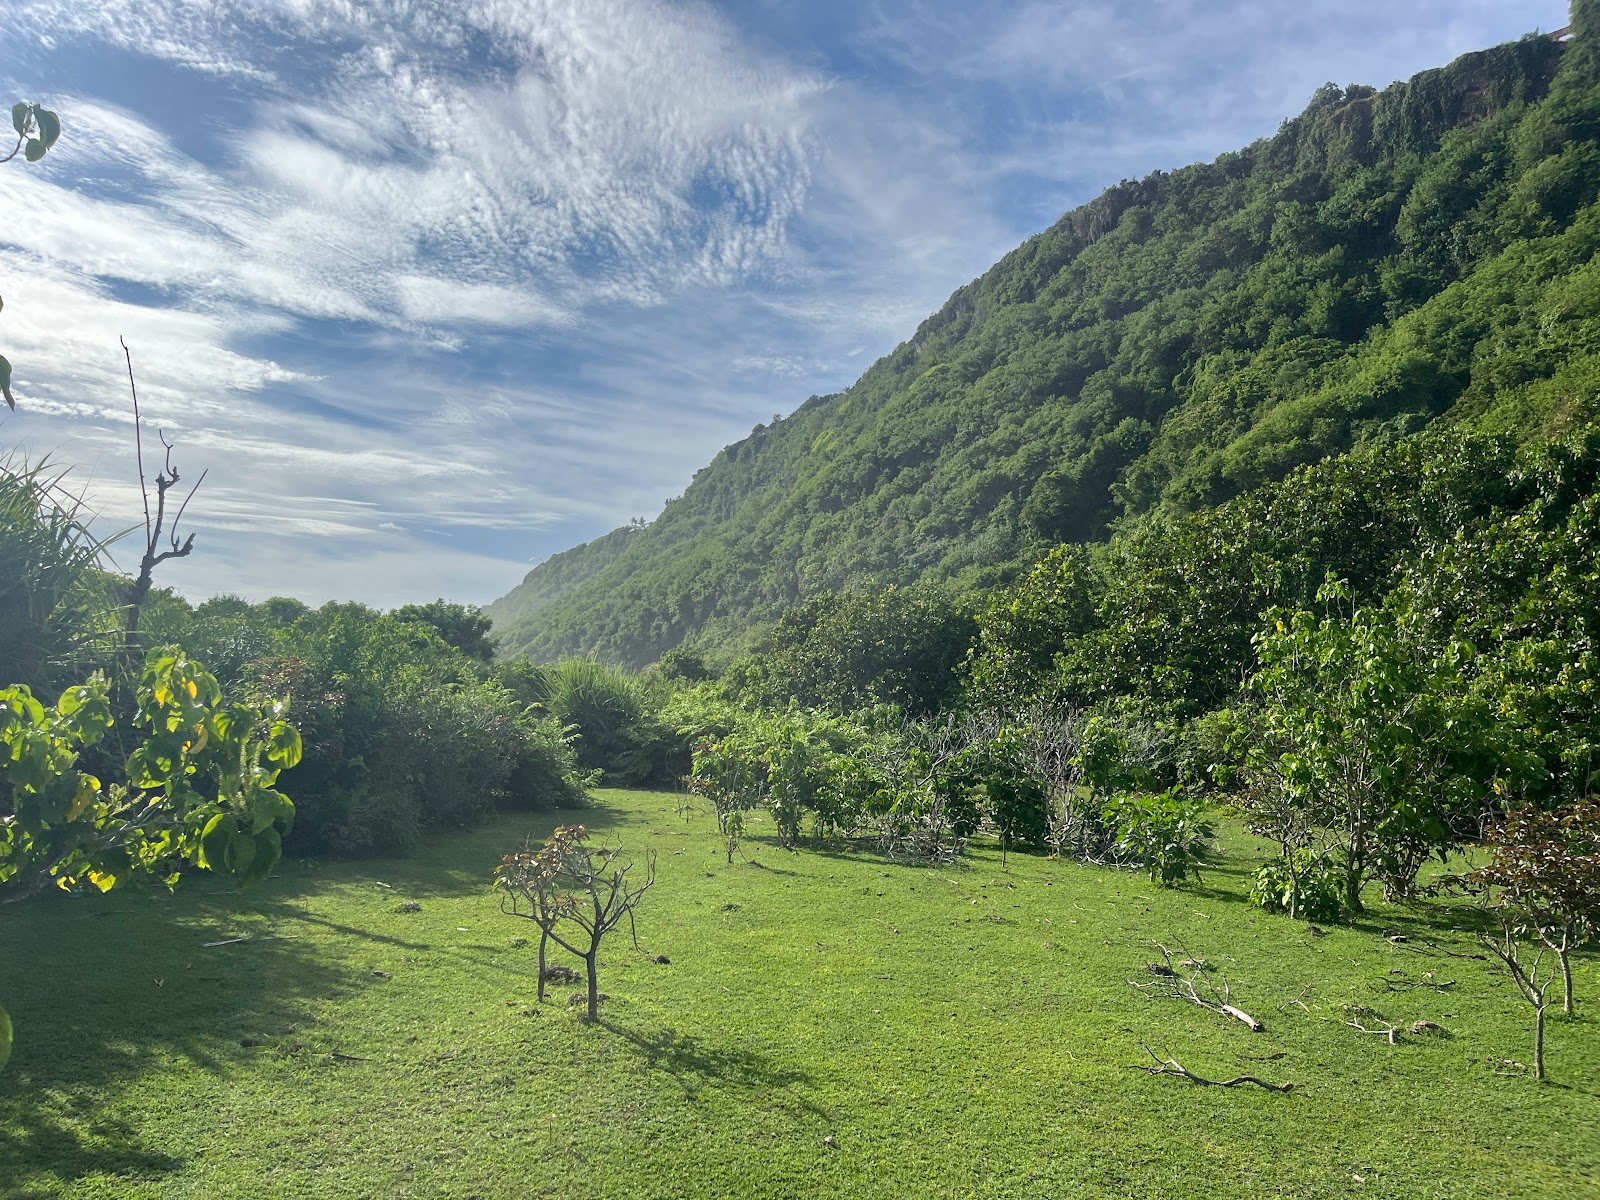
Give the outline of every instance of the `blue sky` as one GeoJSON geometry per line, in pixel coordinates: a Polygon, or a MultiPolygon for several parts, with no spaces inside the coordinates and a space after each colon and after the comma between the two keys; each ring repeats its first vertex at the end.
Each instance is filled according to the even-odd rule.
{"type": "Polygon", "coordinates": [[[222,592],[396,604],[441,596],[481,604],[511,588],[537,560],[660,508],[720,447],[814,394],[839,390],[1008,249],[1115,181],[1207,158],[1270,133],[1324,82],[1382,84],[1567,18],[1565,0],[1288,0],[806,3],[753,0],[717,5],[631,0],[0,0],[0,98],[40,100],[62,113],[63,140],[41,164],[0,166],[0,349],[15,365],[19,412],[0,423],[0,446],[81,466],[74,476],[109,527],[139,512],[120,334],[133,350],[147,422],[173,437],[187,479],[210,473],[188,516],[198,549],[159,578],[194,598],[222,592]]]}

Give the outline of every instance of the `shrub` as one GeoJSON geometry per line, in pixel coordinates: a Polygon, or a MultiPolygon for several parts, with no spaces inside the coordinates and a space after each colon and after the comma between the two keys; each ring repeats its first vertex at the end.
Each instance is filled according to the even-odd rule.
{"type": "Polygon", "coordinates": [[[1283,912],[1295,919],[1337,921],[1344,913],[1347,879],[1347,873],[1333,856],[1314,852],[1307,848],[1296,848],[1289,856],[1264,865],[1257,871],[1248,899],[1250,903],[1270,912],[1283,912]]]}
{"type": "Polygon", "coordinates": [[[581,769],[601,771],[608,782],[619,784],[638,784],[664,774],[663,763],[669,741],[655,713],[655,701],[644,683],[622,670],[587,659],[569,659],[543,669],[548,688],[547,707],[563,724],[577,729],[576,755],[581,769]]]}
{"type": "Polygon", "coordinates": [[[1214,828],[1204,820],[1205,801],[1181,794],[1174,788],[1160,793],[1130,793],[1115,797],[1106,804],[1106,821],[1117,831],[1114,852],[1146,868],[1153,882],[1170,887],[1193,876],[1198,880],[1215,836],[1214,828]]]}

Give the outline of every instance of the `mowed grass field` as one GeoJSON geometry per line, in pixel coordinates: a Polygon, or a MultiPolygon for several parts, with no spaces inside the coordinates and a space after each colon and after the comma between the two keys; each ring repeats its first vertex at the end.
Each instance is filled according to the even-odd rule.
{"type": "Polygon", "coordinates": [[[481,829],[434,839],[412,860],[282,864],[276,877],[240,895],[193,877],[173,896],[137,891],[22,906],[0,914],[0,994],[16,1019],[18,1050],[0,1079],[0,1197],[1073,1197],[1600,1196],[1600,970],[1591,956],[1578,964],[1579,1017],[1549,1024],[1549,1085],[1497,1073],[1496,1060],[1529,1061],[1531,1014],[1496,965],[1476,957],[1466,910],[1437,905],[1382,910],[1324,935],[1244,905],[1253,849],[1234,827],[1229,856],[1200,886],[1163,892],[1140,875],[979,849],[953,868],[895,867],[867,854],[781,850],[757,837],[730,867],[707,812],[679,815],[674,795],[609,791],[576,818],[633,854],[656,850],[660,879],[638,915],[643,955],[618,933],[602,953],[603,1021],[587,1026],[567,1006],[570,984],[534,1003],[532,924],[503,915],[488,885],[495,862],[558,818],[504,817],[481,829]],[[1191,1005],[1141,994],[1154,939],[1181,944],[1221,970],[1264,1033],[1191,1005]],[[1143,1042],[1213,1079],[1247,1073],[1296,1086],[1287,1096],[1145,1075],[1143,1042]],[[1366,1006],[1365,1024],[1434,1021],[1446,1032],[1391,1044],[1348,1027],[1349,1005],[1366,1006]]]}

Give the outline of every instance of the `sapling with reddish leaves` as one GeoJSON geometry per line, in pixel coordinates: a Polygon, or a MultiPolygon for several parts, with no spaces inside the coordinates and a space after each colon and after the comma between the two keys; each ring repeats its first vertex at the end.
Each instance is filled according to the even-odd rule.
{"type": "Polygon", "coordinates": [[[1564,1013],[1573,1010],[1571,951],[1593,939],[1600,926],[1600,801],[1590,799],[1554,811],[1519,810],[1509,813],[1499,824],[1489,842],[1491,861],[1460,879],[1462,886],[1479,893],[1509,922],[1507,929],[1531,938],[1556,955],[1562,973],[1564,1013]]]}
{"type": "Polygon", "coordinates": [[[637,864],[621,857],[615,849],[587,844],[588,831],[580,825],[558,827],[542,847],[506,856],[496,870],[496,886],[501,892],[501,911],[535,921],[540,930],[538,957],[538,999],[544,1000],[547,942],[552,941],[585,961],[587,982],[587,1021],[597,1021],[599,1000],[597,972],[598,952],[605,935],[627,921],[635,948],[639,948],[633,913],[655,880],[655,853],[649,851],[643,859],[643,878],[629,876],[637,864]]]}

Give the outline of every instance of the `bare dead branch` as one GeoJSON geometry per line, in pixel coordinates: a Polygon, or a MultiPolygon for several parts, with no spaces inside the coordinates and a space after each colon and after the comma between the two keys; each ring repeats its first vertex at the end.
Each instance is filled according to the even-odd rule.
{"type": "Polygon", "coordinates": [[[1165,1058],[1159,1055],[1141,1042],[1141,1047],[1154,1061],[1154,1065],[1130,1064],[1131,1068],[1143,1071],[1152,1075],[1172,1075],[1188,1080],[1199,1085],[1229,1088],[1246,1084],[1251,1084],[1271,1092],[1286,1094],[1292,1091],[1295,1085],[1291,1082],[1276,1084],[1264,1081],[1252,1075],[1241,1075],[1225,1080],[1214,1080],[1199,1075],[1184,1067],[1168,1054],[1165,1058]]]}
{"type": "Polygon", "coordinates": [[[1175,966],[1173,962],[1173,952],[1160,942],[1152,942],[1162,954],[1162,961],[1148,966],[1154,978],[1147,982],[1129,980],[1130,985],[1150,995],[1178,999],[1238,1020],[1254,1032],[1264,1031],[1264,1025],[1257,1018],[1233,1004],[1230,984],[1221,973],[1211,978],[1209,964],[1180,945],[1184,960],[1175,966]]]}
{"type": "Polygon", "coordinates": [[[174,445],[158,427],[158,439],[164,449],[163,465],[155,479],[155,506],[152,514],[150,483],[145,474],[142,450],[142,416],[130,351],[125,340],[119,338],[125,357],[135,420],[135,450],[144,517],[145,539],[138,574],[129,592],[124,627],[130,653],[134,651],[141,607],[153,584],[153,570],[163,562],[188,556],[193,551],[195,534],[180,539],[178,526],[186,509],[206,477],[205,471],[185,497],[168,529],[167,524],[167,493],[180,482],[180,474],[173,460],[174,445]],[[167,533],[167,549],[160,550],[164,531],[167,533]]]}
{"type": "Polygon", "coordinates": [[[1385,1037],[1390,1045],[1398,1045],[1399,1027],[1389,1024],[1379,1028],[1368,1028],[1356,1019],[1345,1021],[1346,1025],[1355,1029],[1360,1033],[1385,1037]]]}

